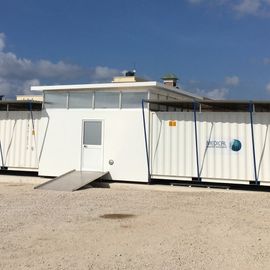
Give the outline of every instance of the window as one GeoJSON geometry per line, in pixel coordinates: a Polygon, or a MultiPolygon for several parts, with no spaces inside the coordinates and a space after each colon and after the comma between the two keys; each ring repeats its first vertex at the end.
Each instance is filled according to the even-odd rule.
{"type": "Polygon", "coordinates": [[[141,108],[142,101],[143,99],[147,99],[148,94],[145,92],[122,92],[122,108],[141,108]]]}
{"type": "MultiPolygon", "coordinates": [[[[165,105],[160,105],[159,108],[160,111],[168,111],[168,107],[165,105]]],[[[160,96],[158,97],[160,101],[166,101],[167,100],[167,96],[162,95],[158,95],[160,96]]]]}
{"type": "Polygon", "coordinates": [[[67,92],[57,93],[52,93],[46,92],[45,95],[45,108],[66,108],[67,106],[67,92]]]}
{"type": "Polygon", "coordinates": [[[119,99],[120,93],[118,92],[95,92],[95,108],[119,108],[119,99]]]}
{"type": "Polygon", "coordinates": [[[102,141],[101,142],[102,134],[102,122],[100,121],[85,121],[84,124],[84,129],[83,144],[86,145],[101,145],[102,141]]]}
{"type": "MultiPolygon", "coordinates": [[[[159,95],[154,93],[150,92],[150,100],[158,101],[159,99],[159,95]]],[[[150,103],[149,106],[150,106],[150,110],[157,111],[159,110],[159,105],[157,104],[150,103]]]]}
{"type": "Polygon", "coordinates": [[[92,108],[92,104],[93,94],[92,92],[70,92],[69,95],[69,108],[92,108]]]}

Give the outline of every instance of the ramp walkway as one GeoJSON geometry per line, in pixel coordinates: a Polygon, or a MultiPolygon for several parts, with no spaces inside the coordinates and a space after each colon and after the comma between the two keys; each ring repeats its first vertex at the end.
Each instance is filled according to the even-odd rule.
{"type": "Polygon", "coordinates": [[[50,190],[63,191],[73,191],[77,190],[90,183],[100,178],[108,173],[109,172],[89,171],[79,171],[73,170],[42,184],[35,187],[33,188],[38,189],[50,190]]]}

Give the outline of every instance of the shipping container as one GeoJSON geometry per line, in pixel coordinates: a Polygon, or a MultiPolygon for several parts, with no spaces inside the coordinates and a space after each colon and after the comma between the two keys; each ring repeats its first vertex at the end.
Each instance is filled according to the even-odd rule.
{"type": "Polygon", "coordinates": [[[37,111],[32,112],[30,111],[0,111],[0,141],[1,145],[0,150],[1,160],[0,160],[2,168],[6,168],[10,170],[23,170],[38,171],[39,160],[38,153],[38,140],[40,120],[41,112],[37,111]]]}
{"type": "Polygon", "coordinates": [[[248,184],[251,182],[259,182],[264,185],[270,185],[270,172],[269,168],[270,154],[270,141],[269,134],[270,112],[228,111],[224,112],[216,111],[196,111],[188,110],[181,112],[152,112],[150,122],[150,169],[152,178],[165,179],[194,180],[248,184]]]}

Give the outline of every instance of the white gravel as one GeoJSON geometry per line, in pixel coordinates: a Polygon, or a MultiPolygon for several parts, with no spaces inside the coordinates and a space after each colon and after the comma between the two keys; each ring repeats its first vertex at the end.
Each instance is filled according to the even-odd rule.
{"type": "Polygon", "coordinates": [[[270,193],[219,191],[170,187],[162,188],[139,188],[135,186],[115,185],[112,189],[91,188],[71,193],[39,190],[33,190],[33,185],[27,184],[1,183],[0,191],[0,269],[269,269],[270,261],[270,193]],[[114,219],[100,217],[107,214],[122,214],[135,215],[126,218],[114,219]]]}

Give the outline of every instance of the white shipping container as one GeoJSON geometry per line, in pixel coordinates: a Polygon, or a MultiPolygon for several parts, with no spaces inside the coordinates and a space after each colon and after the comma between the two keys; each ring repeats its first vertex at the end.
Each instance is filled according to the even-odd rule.
{"type": "Polygon", "coordinates": [[[32,117],[30,111],[12,111],[8,112],[4,111],[0,111],[0,138],[2,154],[0,161],[1,166],[9,167],[7,169],[22,170],[38,170],[38,141],[37,137],[39,133],[39,125],[41,113],[40,111],[32,111],[32,117]]]}
{"type": "MultiPolygon", "coordinates": [[[[249,183],[249,181],[255,181],[255,175],[251,129],[250,118],[250,114],[243,112],[202,112],[197,114],[197,128],[198,154],[199,174],[202,180],[209,181],[222,182],[249,183]]],[[[151,172],[152,178],[161,178],[191,180],[198,177],[197,166],[194,116],[193,112],[159,112],[155,113],[151,113],[150,151],[151,165],[151,172]]],[[[258,180],[263,184],[270,183],[270,173],[269,169],[270,151],[269,131],[270,113],[253,113],[254,125],[254,137],[256,161],[256,172],[258,176],[258,180]]]]}

